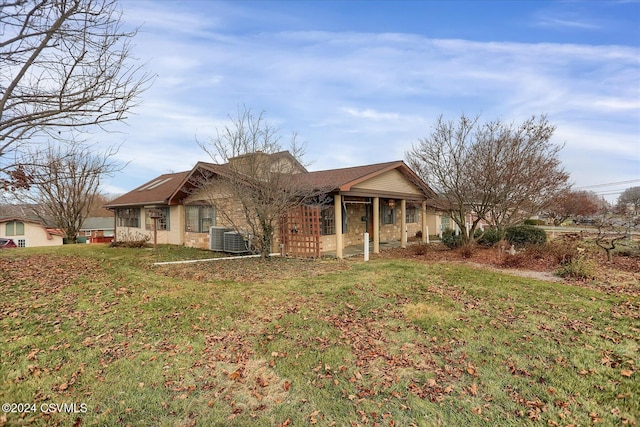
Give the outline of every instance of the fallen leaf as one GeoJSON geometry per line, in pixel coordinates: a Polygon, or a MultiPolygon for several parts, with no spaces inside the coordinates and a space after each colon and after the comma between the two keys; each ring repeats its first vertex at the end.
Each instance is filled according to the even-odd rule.
{"type": "Polygon", "coordinates": [[[240,379],[242,375],[242,370],[243,369],[239,368],[228,376],[232,380],[236,381],[240,379]]]}
{"type": "Polygon", "coordinates": [[[476,383],[473,383],[468,389],[471,395],[476,396],[478,392],[478,387],[476,383]]]}

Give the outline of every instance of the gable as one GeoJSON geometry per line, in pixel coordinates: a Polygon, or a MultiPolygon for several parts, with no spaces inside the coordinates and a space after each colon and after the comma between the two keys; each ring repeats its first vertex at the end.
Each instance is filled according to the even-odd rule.
{"type": "Polygon", "coordinates": [[[396,169],[392,169],[383,173],[361,182],[351,187],[354,190],[366,190],[390,193],[410,194],[418,196],[423,195],[422,191],[406,178],[406,176],[396,169]]]}

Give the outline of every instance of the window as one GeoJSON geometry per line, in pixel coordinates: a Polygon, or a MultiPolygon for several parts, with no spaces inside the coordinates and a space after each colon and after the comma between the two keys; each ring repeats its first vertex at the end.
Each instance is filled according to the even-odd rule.
{"type": "Polygon", "coordinates": [[[331,206],[326,208],[321,211],[321,235],[331,235],[335,234],[335,213],[334,208],[335,207],[331,206]]]}
{"type": "Polygon", "coordinates": [[[154,230],[154,218],[151,217],[153,213],[161,215],[157,220],[157,230],[170,230],[169,221],[169,208],[164,207],[162,208],[155,208],[145,209],[145,226],[146,230],[154,230]]]}
{"type": "Polygon", "coordinates": [[[443,215],[441,218],[441,228],[442,230],[446,230],[451,228],[451,221],[449,216],[443,215]]]}
{"type": "Polygon", "coordinates": [[[416,207],[407,207],[406,212],[406,222],[409,223],[416,223],[418,222],[419,214],[419,209],[416,207]]]}
{"type": "Polygon", "coordinates": [[[26,247],[26,239],[17,239],[16,242],[17,247],[22,248],[26,247]]]}
{"type": "Polygon", "coordinates": [[[388,203],[381,203],[381,223],[384,225],[395,224],[396,222],[396,217],[395,206],[391,207],[388,203]]]}
{"type": "Polygon", "coordinates": [[[7,223],[6,224],[6,236],[13,236],[24,235],[24,223],[19,221],[11,221],[7,223]]]}
{"type": "MultiPolygon", "coordinates": [[[[321,235],[331,235],[336,234],[335,217],[335,207],[336,206],[332,205],[325,208],[321,211],[321,235]]],[[[347,212],[344,205],[342,207],[342,233],[348,233],[347,212]]]]}
{"type": "Polygon", "coordinates": [[[210,227],[216,225],[216,211],[214,206],[202,205],[185,206],[185,231],[189,232],[204,233],[208,233],[210,227]]]}
{"type": "Polygon", "coordinates": [[[123,227],[129,227],[138,228],[139,226],[140,208],[133,208],[129,209],[117,209],[117,225],[123,227]]]}

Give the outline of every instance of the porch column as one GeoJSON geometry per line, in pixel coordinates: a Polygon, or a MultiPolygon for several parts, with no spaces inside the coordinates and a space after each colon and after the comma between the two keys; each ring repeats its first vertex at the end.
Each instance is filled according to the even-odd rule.
{"type": "Polygon", "coordinates": [[[373,206],[372,210],[373,216],[373,253],[380,253],[380,212],[379,197],[373,197],[373,206]]]}
{"type": "Polygon", "coordinates": [[[343,235],[342,230],[343,226],[342,211],[342,195],[338,194],[334,196],[334,214],[335,222],[336,244],[336,257],[340,259],[343,258],[343,235]]]}
{"type": "Polygon", "coordinates": [[[407,242],[407,235],[406,230],[407,226],[406,221],[406,200],[402,199],[400,205],[401,209],[401,246],[402,248],[406,248],[407,242]]]}
{"type": "Polygon", "coordinates": [[[421,226],[422,234],[422,243],[427,243],[428,236],[427,223],[427,218],[426,201],[423,201],[421,205],[421,209],[422,227],[421,226]]]}

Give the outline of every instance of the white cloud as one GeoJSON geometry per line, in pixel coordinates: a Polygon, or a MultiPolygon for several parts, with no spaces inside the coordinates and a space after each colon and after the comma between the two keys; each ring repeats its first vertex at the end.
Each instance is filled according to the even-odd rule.
{"type": "Polygon", "coordinates": [[[573,29],[579,29],[592,30],[599,29],[600,25],[591,22],[558,18],[552,17],[546,16],[548,17],[542,17],[534,24],[542,27],[557,27],[573,29]]]}
{"type": "Polygon", "coordinates": [[[354,108],[342,108],[341,110],[345,112],[349,115],[357,118],[361,118],[375,120],[396,120],[400,119],[400,115],[396,113],[386,113],[377,111],[373,109],[367,109],[361,110],[354,108]]]}

